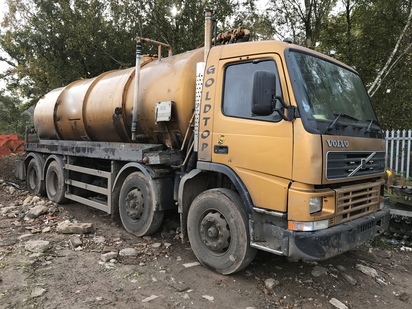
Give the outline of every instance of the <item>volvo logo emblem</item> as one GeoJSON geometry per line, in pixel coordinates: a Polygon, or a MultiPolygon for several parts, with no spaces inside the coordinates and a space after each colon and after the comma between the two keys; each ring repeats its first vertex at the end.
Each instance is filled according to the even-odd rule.
{"type": "Polygon", "coordinates": [[[349,146],[349,141],[343,140],[326,140],[327,143],[329,147],[340,148],[348,148],[349,146]]]}
{"type": "Polygon", "coordinates": [[[366,164],[371,161],[371,159],[375,156],[377,152],[372,152],[367,158],[363,158],[361,159],[361,163],[350,173],[346,176],[349,177],[350,177],[354,175],[360,170],[366,169],[366,164]]]}

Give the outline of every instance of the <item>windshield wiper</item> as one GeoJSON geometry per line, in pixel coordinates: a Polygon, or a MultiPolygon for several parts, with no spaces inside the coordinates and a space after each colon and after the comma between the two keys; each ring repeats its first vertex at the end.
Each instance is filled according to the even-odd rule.
{"type": "Polygon", "coordinates": [[[336,116],[336,117],[331,124],[327,127],[327,131],[333,130],[331,129],[335,128],[335,126],[338,120],[342,117],[357,121],[359,121],[360,120],[356,118],[349,115],[342,113],[338,113],[340,114],[333,114],[338,116],[336,116]]]}
{"type": "Polygon", "coordinates": [[[369,123],[367,129],[365,131],[366,133],[375,132],[379,132],[381,131],[379,122],[377,120],[373,119],[369,120],[365,120],[370,122],[369,123]],[[378,129],[371,130],[372,123],[373,124],[374,124],[378,126],[380,128],[378,129]]]}

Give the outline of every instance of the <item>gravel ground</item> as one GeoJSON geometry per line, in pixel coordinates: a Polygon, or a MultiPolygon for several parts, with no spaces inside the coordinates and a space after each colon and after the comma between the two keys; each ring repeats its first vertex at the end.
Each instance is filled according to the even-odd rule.
{"type": "Polygon", "coordinates": [[[14,180],[14,162],[22,155],[11,155],[0,159],[0,308],[250,308],[412,308],[410,297],[412,288],[411,261],[411,249],[407,247],[393,247],[383,239],[378,239],[371,244],[320,263],[290,262],[286,259],[260,251],[251,265],[235,275],[225,276],[217,274],[199,265],[188,244],[182,244],[179,238],[180,227],[177,214],[169,214],[159,232],[152,236],[139,238],[129,234],[117,222],[113,222],[107,214],[76,203],[63,205],[57,205],[44,199],[30,195],[24,189],[24,184],[14,180]]]}

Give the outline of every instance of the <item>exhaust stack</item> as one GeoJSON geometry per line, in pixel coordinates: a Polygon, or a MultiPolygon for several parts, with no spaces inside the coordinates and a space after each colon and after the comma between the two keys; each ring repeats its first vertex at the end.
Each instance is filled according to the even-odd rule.
{"type": "Polygon", "coordinates": [[[208,54],[211,48],[212,40],[212,20],[213,10],[209,9],[205,9],[205,38],[204,47],[205,45],[204,54],[204,62],[206,62],[208,54]]]}

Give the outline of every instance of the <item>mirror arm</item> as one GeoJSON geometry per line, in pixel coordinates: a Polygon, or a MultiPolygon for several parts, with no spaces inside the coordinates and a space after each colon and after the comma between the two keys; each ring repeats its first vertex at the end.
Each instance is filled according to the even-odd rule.
{"type": "Polygon", "coordinates": [[[286,116],[285,114],[281,109],[277,108],[274,109],[274,111],[278,112],[282,119],[288,121],[292,121],[295,119],[295,115],[296,107],[291,105],[287,105],[284,101],[282,97],[278,96],[276,96],[273,101],[274,103],[277,101],[279,101],[284,109],[286,109],[286,116]]]}

